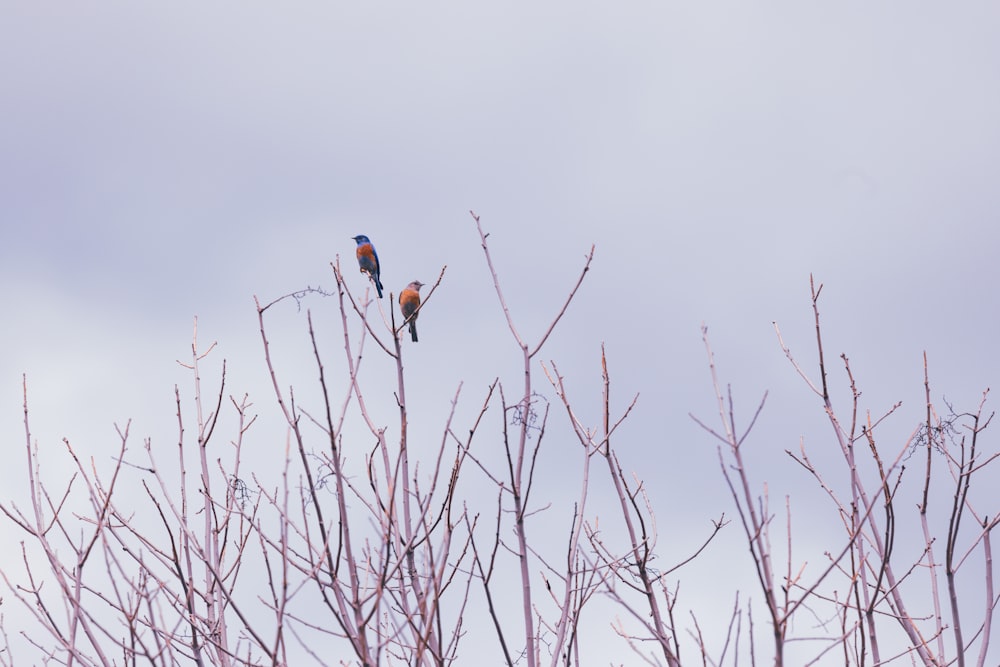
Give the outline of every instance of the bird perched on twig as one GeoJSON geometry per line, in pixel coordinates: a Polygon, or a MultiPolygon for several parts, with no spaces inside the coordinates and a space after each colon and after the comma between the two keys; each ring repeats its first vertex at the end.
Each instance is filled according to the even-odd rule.
{"type": "Polygon", "coordinates": [[[363,235],[352,237],[357,243],[356,253],[361,273],[367,273],[374,282],[379,299],[383,297],[383,289],[380,279],[380,266],[377,254],[373,245],[367,236],[363,235]]]}
{"type": "Polygon", "coordinates": [[[405,321],[409,321],[409,330],[412,342],[418,342],[416,324],[416,320],[419,313],[416,312],[421,303],[419,291],[424,284],[418,281],[414,281],[401,291],[399,298],[400,308],[405,321]]]}

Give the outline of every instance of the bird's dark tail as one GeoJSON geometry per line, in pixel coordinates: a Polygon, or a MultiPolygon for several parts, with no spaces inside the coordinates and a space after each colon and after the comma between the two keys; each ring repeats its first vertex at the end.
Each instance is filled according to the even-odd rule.
{"type": "Polygon", "coordinates": [[[380,281],[378,276],[372,276],[377,290],[378,298],[383,298],[383,287],[380,281]]]}
{"type": "Polygon", "coordinates": [[[417,330],[415,324],[415,322],[411,320],[409,324],[409,331],[411,334],[411,338],[412,342],[418,342],[417,330]]]}

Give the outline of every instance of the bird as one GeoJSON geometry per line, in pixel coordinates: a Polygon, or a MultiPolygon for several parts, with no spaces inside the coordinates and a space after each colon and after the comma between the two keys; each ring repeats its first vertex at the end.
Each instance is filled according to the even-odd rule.
{"type": "Polygon", "coordinates": [[[352,238],[357,242],[356,254],[359,264],[360,272],[367,273],[374,282],[379,299],[383,297],[383,287],[380,281],[380,266],[378,256],[373,245],[367,236],[363,235],[358,235],[352,238]]]}
{"type": "Polygon", "coordinates": [[[413,281],[405,288],[400,293],[399,300],[400,308],[405,321],[409,319],[409,330],[412,342],[418,342],[417,330],[415,322],[419,313],[416,312],[421,303],[419,291],[424,284],[418,281],[413,281]]]}

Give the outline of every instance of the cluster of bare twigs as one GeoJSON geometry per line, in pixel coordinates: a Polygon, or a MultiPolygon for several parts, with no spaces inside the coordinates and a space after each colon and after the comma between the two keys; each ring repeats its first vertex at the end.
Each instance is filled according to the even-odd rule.
{"type": "MultiPolygon", "coordinates": [[[[618,622],[615,630],[645,660],[657,665],[657,653],[670,665],[680,665],[678,635],[672,614],[674,599],[667,588],[667,577],[674,569],[655,573],[650,566],[657,540],[654,518],[640,480],[631,481],[621,467],[611,443],[612,435],[633,409],[637,396],[614,421],[610,413],[610,380],[603,348],[601,358],[603,385],[601,431],[592,431],[575,413],[565,385],[554,361],[540,366],[567,413],[579,444],[580,490],[575,502],[567,541],[558,562],[545,556],[529,537],[529,518],[535,511],[529,502],[536,480],[533,472],[549,416],[548,403],[538,420],[524,417],[540,412],[534,386],[535,370],[532,363],[565,313],[587,273],[595,251],[592,246],[579,277],[558,313],[536,343],[525,340],[511,315],[478,217],[473,214],[496,292],[512,336],[522,354],[524,384],[517,401],[509,401],[501,387],[500,391],[503,413],[513,417],[504,421],[503,442],[507,463],[506,475],[497,475],[480,463],[480,467],[497,487],[499,496],[495,535],[489,549],[473,539],[473,555],[506,664],[515,664],[508,637],[514,634],[496,613],[492,600],[500,548],[515,555],[519,565],[522,612],[523,661],[531,667],[541,664],[581,664],[580,625],[585,605],[598,593],[609,596],[644,628],[646,635],[640,640],[618,622]],[[603,459],[620,502],[620,512],[630,542],[623,548],[604,543],[601,532],[586,518],[592,461],[603,459]],[[546,616],[537,592],[539,582],[543,586],[552,612],[546,616]],[[511,517],[512,545],[503,539],[505,517],[511,517]],[[652,653],[637,645],[650,640],[658,647],[652,653]],[[532,575],[533,563],[542,570],[541,582],[532,575]],[[538,438],[530,438],[532,427],[538,428],[538,438]]],[[[723,526],[720,519],[706,542],[723,526]]]]}
{"type": "Polygon", "coordinates": [[[722,391],[705,329],[704,335],[722,426],[720,431],[698,422],[721,442],[718,459],[743,525],[772,629],[774,666],[786,664],[785,651],[795,638],[815,647],[808,658],[796,657],[794,664],[817,664],[824,660],[847,665],[919,664],[924,666],[987,664],[994,608],[1000,600],[994,592],[991,533],[1000,521],[1000,514],[983,514],[968,495],[974,478],[999,455],[983,453],[980,437],[993,416],[985,413],[986,391],[974,412],[940,416],[932,401],[926,354],[924,358],[926,416],[906,441],[893,447],[881,444],[879,426],[901,406],[898,402],[877,418],[861,410],[860,397],[847,355],[840,355],[852,397],[846,420],[834,408],[828,384],[818,301],[823,288],[810,281],[821,382],[815,383],[798,363],[775,326],[781,349],[813,393],[819,398],[845,465],[841,471],[823,471],[811,461],[805,446],[786,453],[812,477],[832,503],[836,522],[843,528],[842,544],[825,552],[826,562],[818,572],[807,573],[806,560],[795,566],[790,501],[786,498],[787,526],[784,572],[779,572],[771,539],[773,518],[767,491],[756,497],[743,454],[748,436],[764,404],[762,400],[744,433],[738,432],[731,390],[722,391]],[[907,506],[901,499],[906,460],[920,450],[926,454],[916,511],[921,539],[901,545],[909,549],[901,553],[899,526],[907,506]],[[981,604],[959,604],[958,574],[968,568],[969,581],[986,583],[981,604]],[[793,618],[804,613],[823,626],[837,630],[800,639],[789,635],[793,618]],[[948,494],[945,526],[932,525],[928,510],[943,485],[948,494]],[[979,550],[984,561],[979,569],[967,561],[979,550]],[[833,482],[833,474],[846,476],[846,484],[833,482]],[[975,527],[963,532],[960,528],[971,520],[975,527]],[[945,612],[942,600],[946,597],[950,608],[945,612]],[[975,618],[968,633],[969,613],[975,618]]]}
{"type": "MultiPolygon", "coordinates": [[[[241,555],[251,538],[254,506],[238,484],[243,437],[253,422],[247,398],[231,401],[238,418],[227,468],[209,456],[209,448],[223,401],[221,389],[214,406],[205,407],[201,388],[200,363],[209,352],[197,349],[197,325],[189,368],[194,381],[195,443],[187,441],[179,391],[175,391],[179,435],[175,475],[170,474],[171,465],[160,463],[148,438],[143,445],[143,465],[126,462],[130,426],[118,430],[119,448],[110,471],[101,472],[93,460],[81,459],[68,439],[63,442],[76,471],[56,497],[42,476],[40,447],[31,439],[25,381],[24,421],[30,495],[27,509],[13,503],[0,505],[4,514],[31,539],[19,542],[27,583],[15,583],[7,572],[2,573],[7,586],[40,633],[22,632],[46,663],[92,665],[134,664],[138,661],[166,664],[191,661],[197,664],[231,664],[249,643],[263,643],[267,640],[254,634],[233,591],[243,586],[241,555]],[[124,491],[126,473],[130,469],[139,473],[138,487],[124,491]],[[188,471],[193,464],[196,470],[193,486],[188,471]]],[[[16,665],[8,644],[0,655],[0,664],[16,665]]]]}
{"type": "MultiPolygon", "coordinates": [[[[756,663],[765,653],[785,665],[793,618],[806,614],[835,629],[813,639],[812,659],[877,666],[901,656],[920,665],[986,664],[994,605],[990,535],[999,518],[980,513],[970,498],[972,479],[997,456],[984,454],[980,436],[990,421],[982,402],[974,413],[939,416],[927,394],[927,417],[909,440],[888,452],[879,442],[881,418],[863,417],[848,360],[842,358],[854,400],[846,422],[834,411],[827,385],[816,288],[813,297],[821,381],[818,387],[780,344],[822,404],[846,464],[839,485],[810,461],[805,448],[788,454],[827,495],[844,536],[818,572],[793,566],[791,530],[784,559],[772,550],[772,514],[767,493],[755,495],[745,446],[764,401],[742,434],[738,431],[731,392],[723,391],[705,334],[722,429],[707,428],[720,442],[719,461],[747,541],[773,636],[769,650],[755,645],[752,611],[738,593],[725,636],[710,637],[677,621],[678,569],[698,557],[729,522],[722,514],[688,556],[672,565],[653,567],[658,551],[658,524],[642,480],[624,469],[612,442],[637,403],[637,395],[620,414],[612,414],[609,363],[601,348],[602,414],[581,417],[555,361],[541,361],[542,350],[581,287],[595,254],[592,247],[568,296],[536,342],[524,338],[507,303],[479,217],[472,214],[500,306],[521,357],[523,382],[513,390],[494,379],[468,425],[455,425],[462,386],[457,388],[430,461],[414,457],[400,332],[405,324],[351,293],[336,261],[332,267],[336,291],[309,288],[256,306],[264,359],[286,435],[280,470],[246,470],[243,447],[255,418],[249,398],[226,400],[225,362],[211,402],[201,390],[201,365],[212,350],[199,350],[196,325],[191,357],[193,437],[186,425],[180,390],[175,390],[178,425],[176,460],[164,465],[147,439],[138,464],[129,449],[129,427],[119,430],[119,448],[110,470],[102,470],[65,441],[75,472],[59,491],[42,475],[39,447],[31,438],[25,385],[25,445],[30,496],[26,507],[4,502],[0,508],[21,534],[23,577],[1,572],[12,598],[33,625],[21,631],[35,662],[88,665],[136,664],[171,665],[407,664],[414,665],[478,664],[487,656],[506,665],[585,665],[584,612],[599,598],[619,611],[599,625],[618,636],[623,656],[653,665],[756,663]],[[298,309],[313,293],[336,300],[345,372],[328,374],[333,359],[307,310],[308,333],[318,386],[307,408],[281,377],[266,324],[277,305],[293,301],[298,309]],[[538,465],[553,405],[559,405],[578,444],[574,477],[579,483],[562,542],[538,538],[534,521],[547,507],[538,465]],[[904,458],[926,451],[924,484],[918,509],[922,547],[901,555],[897,537],[904,458]],[[379,422],[365,400],[375,392],[365,373],[371,343],[394,365],[398,424],[379,422]],[[974,552],[985,558],[986,601],[980,618],[968,625],[959,579],[974,552]],[[622,538],[610,537],[588,505],[593,483],[608,484],[618,504],[611,510],[622,538]],[[952,489],[950,515],[943,540],[934,533],[929,510],[942,466],[952,489]],[[495,403],[502,421],[500,466],[480,454],[474,444],[495,403]],[[486,513],[473,509],[459,482],[469,478],[490,485],[495,502],[486,513]],[[222,411],[232,410],[234,431],[227,445],[215,436],[222,411]],[[469,648],[462,642],[472,627],[489,629],[490,645],[469,648]]],[[[15,665],[9,639],[0,652],[0,665],[15,665]]],[[[420,306],[427,308],[444,277],[444,268],[420,306]]]]}

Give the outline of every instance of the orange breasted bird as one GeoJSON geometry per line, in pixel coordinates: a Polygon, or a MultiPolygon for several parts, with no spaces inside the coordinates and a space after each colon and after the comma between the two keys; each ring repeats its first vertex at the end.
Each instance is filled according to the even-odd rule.
{"type": "Polygon", "coordinates": [[[374,247],[366,235],[359,235],[351,238],[357,242],[356,253],[359,264],[360,271],[368,274],[374,283],[377,291],[378,297],[382,299],[383,293],[383,287],[380,281],[380,266],[378,257],[374,247]]]}
{"type": "Polygon", "coordinates": [[[424,284],[418,281],[413,281],[405,288],[400,293],[399,300],[400,308],[405,321],[409,319],[409,330],[412,342],[418,342],[416,324],[416,320],[419,313],[416,312],[421,303],[419,291],[424,284]]]}

